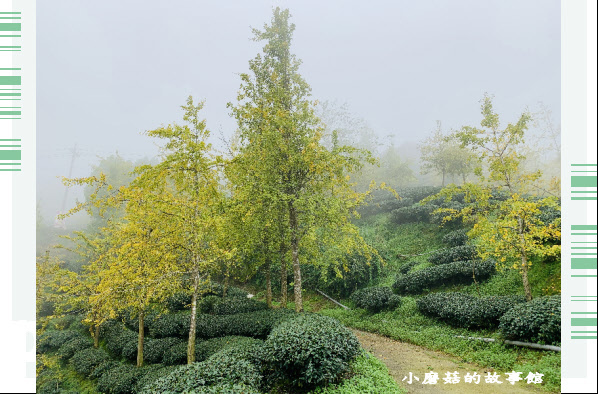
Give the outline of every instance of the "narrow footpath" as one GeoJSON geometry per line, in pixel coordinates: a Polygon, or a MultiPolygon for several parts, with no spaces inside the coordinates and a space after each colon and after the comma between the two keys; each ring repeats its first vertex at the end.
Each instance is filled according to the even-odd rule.
{"type": "Polygon", "coordinates": [[[532,384],[527,384],[524,375],[522,381],[517,382],[513,385],[507,381],[505,373],[510,371],[496,371],[502,384],[485,382],[486,372],[496,372],[492,370],[481,368],[475,365],[461,362],[454,358],[442,353],[426,349],[416,345],[397,341],[378,335],[357,330],[353,330],[363,348],[375,355],[380,360],[385,363],[396,382],[410,393],[416,394],[421,393],[542,393],[540,389],[532,384]],[[426,373],[437,372],[439,381],[435,384],[422,384],[426,373]],[[448,371],[452,373],[456,371],[460,379],[459,383],[445,383],[443,379],[448,371]],[[481,376],[479,384],[471,383],[466,383],[464,377],[468,372],[472,375],[476,372],[481,376]],[[411,371],[411,385],[409,383],[411,371]]]}

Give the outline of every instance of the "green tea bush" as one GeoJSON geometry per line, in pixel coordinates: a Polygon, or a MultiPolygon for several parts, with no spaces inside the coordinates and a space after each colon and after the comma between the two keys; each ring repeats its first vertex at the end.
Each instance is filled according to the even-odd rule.
{"type": "Polygon", "coordinates": [[[467,261],[475,259],[477,255],[476,248],[470,245],[462,245],[447,249],[443,249],[431,254],[427,261],[435,265],[439,265],[446,264],[458,261],[467,261]]]}
{"type": "Polygon", "coordinates": [[[234,384],[232,383],[223,383],[209,386],[203,386],[193,391],[194,394],[260,394],[260,392],[254,388],[245,384],[239,383],[234,384]]]}
{"type": "Polygon", "coordinates": [[[421,187],[413,187],[397,188],[396,191],[400,198],[398,198],[391,192],[383,190],[377,191],[372,194],[373,198],[368,204],[359,208],[360,215],[365,218],[369,216],[381,213],[387,213],[400,208],[412,206],[414,203],[418,203],[425,198],[437,193],[442,189],[439,187],[435,187],[423,186],[421,187]]]}
{"type": "Polygon", "coordinates": [[[226,293],[226,297],[229,298],[247,298],[247,297],[249,293],[246,291],[237,287],[231,286],[233,287],[229,287],[226,293]]]}
{"type": "Polygon", "coordinates": [[[398,270],[399,273],[404,275],[408,273],[409,273],[410,270],[417,265],[421,263],[417,261],[410,261],[400,266],[398,270]]]}
{"type": "Polygon", "coordinates": [[[185,340],[173,346],[168,349],[166,349],[163,355],[162,362],[165,365],[170,366],[184,364],[187,362],[187,350],[188,344],[185,340]]]}
{"type": "Polygon", "coordinates": [[[287,309],[276,309],[272,310],[266,310],[248,313],[242,313],[234,315],[199,315],[197,318],[197,333],[199,337],[206,338],[210,338],[226,336],[245,336],[257,338],[265,338],[272,330],[279,323],[295,316],[295,312],[287,309]]]}
{"type": "Polygon", "coordinates": [[[166,299],[165,302],[167,308],[170,312],[181,311],[186,309],[191,303],[192,299],[190,294],[185,292],[180,292],[174,294],[166,299]]]}
{"type": "Polygon", "coordinates": [[[401,305],[402,301],[401,297],[395,294],[394,294],[390,296],[387,303],[387,309],[390,310],[394,310],[398,308],[401,305]]]}
{"type": "Polygon", "coordinates": [[[323,276],[319,268],[313,265],[306,265],[301,267],[302,275],[302,281],[304,288],[314,290],[321,290],[327,293],[340,298],[347,298],[353,293],[359,289],[366,287],[380,277],[383,264],[381,259],[374,255],[368,261],[367,257],[361,254],[355,253],[354,254],[346,255],[344,259],[346,264],[347,271],[343,271],[343,277],[338,277],[335,270],[339,267],[329,266],[327,273],[323,276]]]}
{"type": "Polygon", "coordinates": [[[85,338],[82,334],[76,331],[70,330],[61,330],[59,331],[49,330],[44,332],[44,333],[37,337],[36,346],[36,350],[38,354],[45,353],[56,350],[66,343],[71,341],[77,338],[85,338]]]}
{"type": "Polygon", "coordinates": [[[109,356],[104,350],[91,347],[77,352],[74,354],[70,361],[71,365],[75,371],[82,374],[86,376],[90,376],[96,367],[110,360],[109,356]]]}
{"type": "MultiPolygon", "coordinates": [[[[446,218],[452,214],[444,210],[444,212],[440,212],[432,213],[429,222],[450,229],[457,229],[463,227],[463,222],[461,217],[452,218],[449,220],[446,218]]],[[[458,201],[452,201],[444,202],[444,201],[437,204],[439,205],[429,205],[435,209],[442,208],[453,210],[451,212],[460,211],[465,208],[466,205],[462,202],[458,201]]]]}
{"type": "Polygon", "coordinates": [[[349,370],[349,362],[355,358],[360,352],[360,345],[354,334],[336,320],[325,316],[310,314],[304,314],[280,324],[270,334],[264,344],[264,360],[273,380],[296,386],[315,386],[334,382],[343,374],[349,370]]]}
{"type": "Polygon", "coordinates": [[[60,394],[63,392],[60,388],[60,380],[56,379],[47,381],[37,387],[36,388],[36,393],[39,394],[60,394]]]}
{"type": "Polygon", "coordinates": [[[157,338],[176,337],[184,337],[188,334],[190,322],[190,311],[181,312],[161,315],[153,319],[149,328],[149,334],[153,337],[157,338]]]}
{"type": "Polygon", "coordinates": [[[417,306],[419,310],[423,315],[439,319],[454,327],[473,328],[493,328],[498,327],[500,317],[517,304],[525,301],[524,297],[520,296],[491,296],[480,298],[462,293],[453,292],[449,293],[433,293],[422,297],[417,300],[417,306]]]}
{"type": "MultiPolygon", "coordinates": [[[[129,336],[129,340],[123,343],[121,350],[121,357],[129,361],[136,361],[137,357],[138,349],[138,342],[139,338],[136,332],[134,340],[132,340],[133,338],[129,336]]],[[[143,348],[144,356],[149,343],[153,341],[153,339],[145,337],[143,344],[143,348]]]]}
{"type": "Polygon", "coordinates": [[[109,359],[97,365],[88,376],[92,379],[96,379],[100,378],[103,374],[111,370],[120,366],[121,364],[120,362],[113,360],[109,359]]]}
{"type": "Polygon", "coordinates": [[[106,336],[106,347],[112,355],[116,358],[120,358],[122,357],[129,358],[131,357],[130,353],[132,348],[136,352],[137,347],[138,335],[137,333],[130,330],[121,328],[113,330],[106,336]],[[127,354],[123,354],[124,350],[127,354]]]}
{"type": "MultiPolygon", "coordinates": [[[[212,295],[223,297],[224,290],[224,286],[218,283],[213,282],[206,285],[203,291],[203,296],[212,295]]],[[[246,298],[249,293],[237,287],[229,286],[226,292],[226,297],[231,298],[246,298]]]]}
{"type": "Polygon", "coordinates": [[[152,383],[158,379],[168,375],[173,372],[176,367],[172,366],[165,366],[161,364],[151,364],[153,365],[144,366],[140,369],[138,377],[136,381],[135,386],[134,392],[138,393],[142,391],[144,387],[152,383]]]}
{"type": "Polygon", "coordinates": [[[129,364],[120,364],[120,365],[103,373],[97,382],[97,391],[108,394],[130,394],[134,393],[135,386],[136,382],[140,375],[140,370],[134,366],[129,364]]]}
{"type": "Polygon", "coordinates": [[[63,316],[50,319],[47,324],[46,329],[59,330],[64,330],[71,329],[75,331],[79,331],[80,326],[86,327],[81,324],[81,322],[85,316],[80,315],[68,314],[63,316]]]}
{"type": "Polygon", "coordinates": [[[163,362],[164,356],[167,351],[177,345],[183,342],[180,338],[168,337],[167,338],[151,339],[146,342],[144,340],[144,362],[151,364],[158,364],[163,362]]]}
{"type": "Polygon", "coordinates": [[[267,304],[264,302],[246,298],[245,299],[239,298],[225,298],[214,304],[213,309],[213,314],[218,315],[231,315],[235,314],[259,311],[268,309],[267,304]]]}
{"type": "Polygon", "coordinates": [[[157,379],[143,388],[140,393],[188,393],[207,392],[202,390],[207,386],[220,385],[226,385],[224,386],[239,384],[245,385],[255,390],[259,387],[262,377],[254,366],[247,361],[234,358],[223,355],[223,356],[216,354],[204,362],[198,362],[177,367],[169,374],[163,377],[157,379]]]}
{"type": "Polygon", "coordinates": [[[89,348],[93,346],[92,340],[88,337],[80,336],[82,337],[76,337],[70,340],[65,343],[58,349],[57,354],[60,357],[64,360],[70,359],[77,352],[89,348]]]}
{"type": "Polygon", "coordinates": [[[398,224],[403,224],[419,222],[422,223],[429,223],[432,212],[438,207],[431,205],[420,205],[416,204],[408,207],[399,208],[392,211],[390,217],[391,222],[398,224]]]}
{"type": "Polygon", "coordinates": [[[431,267],[397,277],[392,287],[395,293],[400,295],[409,294],[419,294],[427,290],[445,285],[466,284],[473,283],[473,272],[475,272],[476,280],[479,282],[487,279],[496,272],[495,263],[492,259],[484,261],[469,261],[455,262],[438,266],[431,267]]]}
{"type": "Polygon", "coordinates": [[[220,296],[212,295],[209,295],[202,297],[198,303],[198,310],[200,313],[207,314],[213,314],[214,308],[214,306],[218,303],[222,301],[222,297],[220,296]]]}
{"type": "Polygon", "coordinates": [[[114,335],[121,332],[124,327],[124,325],[119,321],[115,319],[109,319],[100,324],[99,331],[100,338],[105,339],[110,336],[114,335]]]}
{"type": "Polygon", "coordinates": [[[443,243],[447,244],[450,247],[454,247],[461,246],[465,245],[468,241],[467,230],[463,229],[459,229],[448,233],[442,239],[443,243]]]}
{"type": "Polygon", "coordinates": [[[560,295],[553,295],[555,296],[541,297],[537,298],[529,302],[520,304],[514,307],[504,314],[500,320],[500,324],[499,328],[505,338],[509,339],[555,345],[560,343],[561,339],[561,302],[560,295]]]}
{"type": "Polygon", "coordinates": [[[236,336],[228,336],[222,337],[214,338],[198,343],[195,350],[196,361],[203,361],[215,354],[224,350],[234,349],[233,354],[240,359],[245,359],[253,363],[260,358],[259,352],[264,341],[248,337],[236,336]],[[252,355],[249,353],[255,353],[252,355]]]}
{"type": "MultiPolygon", "coordinates": [[[[394,295],[392,289],[388,287],[372,287],[370,288],[362,289],[355,292],[351,297],[351,299],[357,307],[365,309],[372,313],[376,313],[389,308],[389,300],[394,295]]],[[[393,303],[397,303],[397,299],[393,299],[393,303]]]]}

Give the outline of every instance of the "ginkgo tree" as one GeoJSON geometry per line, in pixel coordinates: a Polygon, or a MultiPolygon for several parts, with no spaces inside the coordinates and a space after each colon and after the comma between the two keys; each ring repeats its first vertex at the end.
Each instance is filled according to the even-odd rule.
{"type": "Polygon", "coordinates": [[[153,204],[153,210],[160,219],[160,225],[169,231],[170,248],[178,253],[178,271],[190,277],[191,311],[188,350],[188,363],[195,362],[195,352],[197,303],[206,282],[214,272],[220,271],[218,264],[233,261],[236,252],[233,244],[227,241],[226,210],[226,200],[220,180],[223,163],[222,158],[214,153],[208,141],[210,133],[206,126],[206,121],[200,117],[199,113],[203,107],[203,102],[195,104],[190,96],[182,108],[184,112],[183,125],[175,123],[146,132],[147,135],[164,141],[161,160],[158,164],[139,167],[137,171],[139,175],[133,183],[145,190],[160,190],[160,196],[153,204]]]}
{"type": "Polygon", "coordinates": [[[477,155],[477,166],[474,171],[478,177],[478,182],[466,183],[460,187],[452,185],[442,190],[438,195],[427,198],[428,201],[443,196],[447,201],[457,195],[464,195],[466,206],[460,210],[445,208],[437,210],[445,215],[445,221],[460,217],[474,226],[468,234],[476,244],[480,257],[495,259],[499,268],[518,270],[521,275],[525,296],[528,301],[533,298],[528,277],[533,258],[543,259],[560,256],[560,215],[544,215],[546,211],[560,212],[560,205],[557,196],[540,198],[537,194],[538,189],[537,182],[541,176],[541,171],[525,172],[521,165],[525,158],[522,152],[525,141],[525,133],[532,118],[528,112],[524,112],[515,123],[510,123],[501,128],[498,114],[494,111],[491,97],[487,95],[482,100],[481,111],[483,118],[480,127],[465,126],[455,133],[455,137],[477,155]]]}
{"type": "MultiPolygon", "coordinates": [[[[231,161],[249,174],[243,185],[235,187],[249,189],[245,194],[248,203],[252,204],[265,200],[256,196],[258,189],[267,199],[266,204],[279,212],[274,217],[284,222],[292,261],[295,309],[303,312],[301,264],[315,263],[310,257],[309,248],[321,247],[316,240],[325,240],[346,252],[357,250],[371,252],[369,248],[350,222],[350,218],[358,205],[364,201],[367,193],[354,193],[349,175],[358,172],[365,162],[373,162],[369,152],[346,146],[335,145],[327,149],[322,143],[323,127],[314,113],[314,102],[309,100],[310,88],[298,72],[300,61],[289,51],[295,26],[289,22],[289,11],[276,8],[270,25],[265,25],[263,30],[254,29],[254,41],[265,41],[264,51],[249,62],[250,73],[241,74],[242,82],[236,105],[228,104],[238,124],[239,144],[238,153],[231,161]],[[337,237],[326,237],[321,234],[332,231],[337,237]],[[340,244],[342,238],[339,234],[347,234],[346,242],[340,244]]],[[[328,260],[329,265],[340,261],[328,260]]],[[[264,214],[269,210],[263,209],[264,214]]]]}
{"type": "Polygon", "coordinates": [[[61,312],[82,312],[85,316],[83,322],[90,325],[90,332],[94,340],[94,347],[99,347],[99,327],[109,316],[104,308],[106,299],[102,297],[97,297],[101,280],[101,274],[107,267],[107,261],[99,257],[110,247],[111,238],[106,235],[110,234],[106,228],[100,228],[98,232],[86,233],[78,230],[69,236],[62,237],[70,242],[57,245],[58,248],[63,248],[72,252],[77,255],[82,264],[79,272],[72,271],[61,267],[55,272],[53,285],[55,292],[60,295],[57,310],[61,312]]]}
{"type": "Polygon", "coordinates": [[[100,271],[100,281],[97,292],[91,299],[91,303],[101,303],[103,309],[113,318],[118,312],[125,311],[138,319],[137,367],[143,366],[144,331],[145,317],[154,304],[158,304],[175,291],[178,286],[176,265],[177,255],[171,248],[168,229],[163,227],[159,217],[154,210],[153,195],[142,189],[128,189],[124,197],[128,199],[124,221],[116,226],[109,235],[111,240],[109,249],[98,258],[107,262],[106,269],[100,271]]]}

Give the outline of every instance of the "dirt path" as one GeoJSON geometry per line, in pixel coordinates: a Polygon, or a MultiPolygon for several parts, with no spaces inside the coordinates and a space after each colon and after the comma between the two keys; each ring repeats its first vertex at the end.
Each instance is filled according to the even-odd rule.
{"type": "Polygon", "coordinates": [[[454,358],[439,352],[433,351],[414,345],[397,341],[371,333],[353,330],[363,347],[385,363],[389,369],[391,375],[399,385],[407,389],[409,393],[539,393],[539,389],[527,384],[523,375],[524,380],[511,385],[506,379],[505,371],[496,371],[497,374],[502,375],[499,379],[503,384],[485,383],[486,372],[494,372],[471,364],[460,362],[454,358]],[[446,372],[458,371],[461,381],[456,384],[445,384],[443,380],[446,372]],[[438,373],[439,379],[435,385],[422,384],[425,374],[432,371],[438,373]],[[472,374],[476,372],[481,375],[480,384],[465,383],[464,378],[468,372],[472,374]],[[413,375],[412,384],[408,384],[410,371],[413,375]],[[416,382],[415,377],[421,379],[416,382]]]}

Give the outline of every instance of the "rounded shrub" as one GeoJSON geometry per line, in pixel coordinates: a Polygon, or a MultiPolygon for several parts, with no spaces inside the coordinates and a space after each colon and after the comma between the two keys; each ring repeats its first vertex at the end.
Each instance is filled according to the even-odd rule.
{"type": "Polygon", "coordinates": [[[92,341],[87,337],[79,336],[81,337],[76,337],[70,340],[65,343],[58,349],[57,354],[59,356],[64,360],[70,359],[76,352],[92,347],[93,345],[92,341]]]}
{"type": "Polygon", "coordinates": [[[76,338],[85,338],[82,334],[76,331],[68,330],[48,330],[43,333],[37,337],[36,345],[37,353],[45,353],[56,350],[67,342],[71,341],[76,338]]]}
{"type": "MultiPolygon", "coordinates": [[[[196,361],[203,361],[220,351],[224,349],[232,348],[239,349],[238,355],[255,350],[260,347],[263,341],[249,337],[237,336],[227,336],[223,337],[219,337],[206,340],[196,344],[195,354],[196,358],[196,361]]],[[[238,357],[242,359],[247,357],[238,357]]]]}
{"type": "Polygon", "coordinates": [[[458,261],[467,261],[475,259],[477,255],[476,248],[470,245],[463,245],[459,246],[456,246],[449,249],[444,249],[431,254],[428,259],[429,262],[435,265],[439,265],[446,264],[458,261]]]}
{"type": "Polygon", "coordinates": [[[554,296],[540,297],[528,302],[517,305],[505,313],[500,320],[499,328],[505,338],[515,340],[534,342],[545,344],[559,344],[561,340],[561,299],[559,294],[554,296]]]}
{"type": "Polygon", "coordinates": [[[124,327],[122,323],[115,319],[109,319],[100,324],[99,331],[100,338],[105,339],[110,336],[117,335],[115,334],[120,333],[124,327]]]}
{"type": "Polygon", "coordinates": [[[421,263],[417,261],[410,261],[400,266],[398,270],[399,273],[404,275],[408,273],[409,273],[410,270],[417,265],[421,263]]]}
{"type": "Polygon", "coordinates": [[[432,213],[437,207],[433,205],[423,205],[415,204],[408,207],[404,207],[396,209],[391,212],[390,219],[393,223],[398,224],[403,224],[419,222],[424,223],[429,223],[432,213]]]}
{"type": "Polygon", "coordinates": [[[360,352],[360,345],[354,334],[336,320],[325,316],[309,314],[304,314],[291,320],[286,321],[275,327],[264,343],[264,360],[274,380],[296,386],[315,386],[330,383],[336,380],[349,369],[349,362],[355,358],[360,352]]]}
{"type": "Polygon", "coordinates": [[[387,309],[390,310],[394,310],[398,308],[401,304],[402,302],[401,298],[398,295],[394,294],[390,296],[387,303],[387,309]]]}
{"type": "Polygon", "coordinates": [[[136,350],[138,338],[138,334],[130,330],[121,328],[112,330],[106,337],[106,347],[109,351],[115,358],[126,357],[123,353],[123,351],[126,347],[126,351],[130,352],[131,347],[136,350]]]}
{"type": "MultiPolygon", "coordinates": [[[[130,339],[123,343],[121,350],[121,357],[129,361],[136,361],[137,357],[138,347],[138,334],[135,332],[135,336],[134,341],[132,336],[126,335],[130,339]]],[[[144,355],[149,343],[153,342],[153,339],[145,337],[143,344],[143,349],[144,355]]]]}
{"type": "Polygon", "coordinates": [[[481,298],[462,293],[454,292],[449,293],[433,293],[422,297],[417,300],[417,306],[420,312],[424,315],[442,320],[454,327],[475,328],[493,328],[498,327],[500,317],[516,305],[525,301],[524,296],[489,296],[481,298]]]}
{"type": "Polygon", "coordinates": [[[154,319],[149,327],[149,331],[150,335],[156,338],[177,337],[184,338],[188,333],[190,322],[190,312],[186,311],[176,313],[160,315],[154,319]]]}
{"type": "Polygon", "coordinates": [[[447,244],[450,247],[464,246],[468,241],[467,230],[463,229],[459,229],[448,233],[442,238],[443,243],[447,244]]]}
{"type": "Polygon", "coordinates": [[[161,393],[165,392],[174,393],[186,393],[211,392],[209,391],[201,391],[210,386],[225,385],[225,386],[239,384],[248,386],[255,390],[258,388],[261,382],[261,376],[254,366],[247,361],[226,356],[214,355],[204,362],[198,362],[177,367],[172,372],[167,375],[157,379],[143,388],[140,393],[161,393]]]}
{"type": "Polygon", "coordinates": [[[165,353],[170,349],[179,344],[183,342],[180,338],[168,337],[166,338],[154,339],[148,340],[145,344],[144,340],[144,362],[150,364],[155,364],[162,363],[164,358],[165,353]]]}
{"type": "Polygon", "coordinates": [[[104,373],[108,372],[108,371],[118,367],[122,364],[114,360],[108,359],[95,367],[90,374],[89,377],[93,379],[97,379],[101,377],[104,373]]]}
{"type": "MultiPolygon", "coordinates": [[[[220,296],[222,299],[224,291],[224,286],[218,283],[212,282],[207,284],[203,292],[204,296],[211,295],[220,296]]],[[[233,298],[246,298],[249,293],[237,287],[231,286],[226,290],[226,297],[233,298]]]]}
{"type": "Polygon", "coordinates": [[[173,346],[168,349],[166,349],[163,355],[162,362],[165,365],[170,366],[184,364],[187,362],[187,351],[188,343],[184,341],[173,346]]]}
{"type": "Polygon", "coordinates": [[[185,292],[180,292],[175,294],[174,294],[166,299],[165,302],[167,309],[172,312],[185,310],[191,304],[192,298],[190,294],[185,292]]]}
{"type": "MultiPolygon", "coordinates": [[[[340,298],[347,298],[354,292],[379,278],[382,272],[383,263],[379,257],[374,255],[369,259],[365,255],[358,253],[346,254],[343,258],[348,271],[344,271],[342,277],[337,276],[336,266],[332,265],[329,266],[327,272],[324,272],[319,268],[313,265],[306,265],[302,268],[302,281],[304,288],[316,290],[317,289],[340,298]]],[[[277,282],[276,287],[280,287],[280,278],[276,275],[277,282]]]]}
{"type": "Polygon", "coordinates": [[[197,332],[198,336],[206,339],[210,338],[226,336],[245,336],[257,338],[265,338],[272,330],[277,325],[281,322],[296,316],[295,312],[287,309],[273,309],[247,313],[242,313],[234,315],[199,315],[197,318],[197,332]]]}
{"type": "MultiPolygon", "coordinates": [[[[365,309],[372,313],[376,313],[389,308],[389,300],[394,295],[390,287],[373,287],[362,289],[357,291],[351,296],[351,300],[355,303],[357,307],[365,309]]],[[[395,298],[393,302],[397,302],[395,298]]]]}
{"type": "Polygon", "coordinates": [[[140,373],[139,369],[132,365],[128,364],[121,364],[118,366],[108,370],[99,377],[97,384],[97,391],[108,394],[132,394],[134,391],[136,382],[140,373]]]}
{"type": "Polygon", "coordinates": [[[70,361],[71,365],[75,371],[82,374],[86,376],[90,376],[96,367],[110,360],[109,355],[105,351],[91,347],[77,352],[74,354],[70,361]]]}
{"type": "Polygon", "coordinates": [[[473,272],[478,282],[486,280],[496,272],[495,263],[492,259],[485,261],[471,261],[455,262],[438,266],[431,267],[413,272],[396,278],[393,288],[394,292],[400,295],[407,294],[420,294],[425,291],[433,288],[447,285],[466,284],[473,283],[473,272]]]}
{"type": "Polygon", "coordinates": [[[241,313],[245,313],[259,311],[268,309],[267,304],[264,302],[246,298],[227,298],[220,300],[213,305],[213,314],[218,315],[231,315],[241,313]]]}
{"type": "Polygon", "coordinates": [[[152,383],[158,379],[168,375],[177,367],[171,366],[165,366],[161,364],[153,364],[151,365],[142,367],[139,372],[140,372],[135,384],[135,388],[134,392],[138,393],[142,391],[144,387],[152,383]]]}
{"type": "Polygon", "coordinates": [[[222,300],[223,299],[219,296],[213,295],[205,295],[198,303],[198,310],[200,313],[207,314],[212,314],[214,310],[214,306],[222,300]]]}

